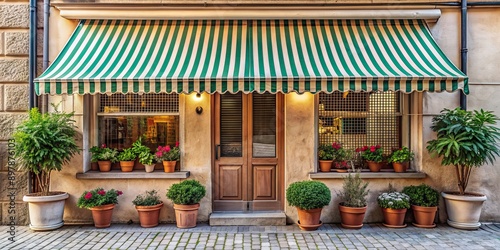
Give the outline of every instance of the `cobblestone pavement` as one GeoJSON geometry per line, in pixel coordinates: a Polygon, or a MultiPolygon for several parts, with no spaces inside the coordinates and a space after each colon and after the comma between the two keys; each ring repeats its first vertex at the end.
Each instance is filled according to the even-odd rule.
{"type": "Polygon", "coordinates": [[[433,229],[422,229],[411,226],[401,229],[392,229],[386,228],[380,224],[365,224],[361,230],[345,230],[334,224],[324,225],[316,231],[308,232],[301,231],[296,225],[280,226],[211,226],[204,224],[199,224],[196,228],[188,229],[178,229],[172,224],[162,224],[158,227],[146,229],[134,224],[114,224],[108,229],[99,229],[89,226],[65,226],[58,230],[46,232],[33,232],[27,227],[16,227],[15,242],[8,240],[10,236],[8,226],[0,226],[0,249],[171,249],[500,249],[500,224],[484,224],[479,230],[471,231],[454,229],[446,225],[439,225],[433,229]]]}

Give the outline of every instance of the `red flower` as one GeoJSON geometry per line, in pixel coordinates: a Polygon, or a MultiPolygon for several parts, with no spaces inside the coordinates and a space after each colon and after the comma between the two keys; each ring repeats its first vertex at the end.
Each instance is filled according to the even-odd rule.
{"type": "Polygon", "coordinates": [[[334,149],[339,150],[342,146],[341,145],[337,143],[333,143],[332,146],[334,149]]]}
{"type": "Polygon", "coordinates": [[[118,196],[123,194],[123,192],[118,190],[117,192],[118,196]]]}
{"type": "Polygon", "coordinates": [[[377,148],[375,149],[378,149],[382,147],[379,145],[374,146],[377,148]]]}
{"type": "Polygon", "coordinates": [[[179,147],[179,141],[176,141],[175,146],[175,147],[179,147]]]}
{"type": "Polygon", "coordinates": [[[368,146],[363,146],[362,151],[366,151],[368,148],[368,146]]]}
{"type": "Polygon", "coordinates": [[[87,200],[88,200],[92,198],[92,193],[91,192],[87,192],[87,194],[83,197],[87,200]]]}
{"type": "Polygon", "coordinates": [[[370,152],[375,152],[376,151],[376,147],[375,146],[371,146],[370,148],[370,152]]]}
{"type": "Polygon", "coordinates": [[[102,148],[106,148],[106,144],[102,144],[101,147],[102,148]]]}
{"type": "Polygon", "coordinates": [[[102,189],[97,192],[97,193],[102,196],[103,196],[107,193],[102,189]]]}
{"type": "Polygon", "coordinates": [[[355,152],[361,152],[362,151],[361,148],[356,148],[355,152]]]}

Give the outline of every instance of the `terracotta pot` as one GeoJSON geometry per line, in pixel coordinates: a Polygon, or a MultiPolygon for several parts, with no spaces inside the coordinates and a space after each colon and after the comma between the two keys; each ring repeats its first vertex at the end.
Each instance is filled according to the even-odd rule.
{"type": "Polygon", "coordinates": [[[433,207],[427,207],[412,205],[411,207],[414,215],[415,223],[413,223],[413,225],[424,228],[435,227],[434,221],[437,210],[437,206],[433,207]]]}
{"type": "Polygon", "coordinates": [[[379,172],[381,169],[386,163],[384,162],[378,162],[370,161],[366,161],[369,169],[370,169],[371,172],[379,172]]]}
{"type": "Polygon", "coordinates": [[[91,162],[91,165],[90,170],[93,171],[98,171],[99,169],[98,163],[96,162],[91,162]]]}
{"type": "Polygon", "coordinates": [[[111,161],[98,161],[99,171],[104,172],[109,172],[111,169],[111,161]]]}
{"type": "Polygon", "coordinates": [[[297,207],[298,215],[298,220],[299,218],[298,224],[301,229],[307,231],[311,231],[315,230],[321,226],[322,224],[320,220],[322,208],[318,208],[314,209],[304,210],[297,207]]]}
{"type": "Polygon", "coordinates": [[[145,164],[144,167],[145,167],[145,171],[149,173],[154,171],[155,165],[156,164],[145,164]]]}
{"type": "Polygon", "coordinates": [[[134,168],[135,162],[136,161],[120,161],[120,165],[122,173],[123,172],[132,172],[134,168]]]}
{"type": "Polygon", "coordinates": [[[152,227],[156,227],[159,223],[159,215],[160,211],[163,206],[163,203],[160,204],[151,206],[135,206],[137,211],[138,211],[139,219],[141,227],[147,228],[152,227]]]}
{"type": "Polygon", "coordinates": [[[367,207],[368,206],[362,207],[349,207],[343,206],[339,204],[339,208],[341,219],[341,225],[343,228],[354,229],[359,229],[363,226],[363,222],[367,207]]]}
{"type": "Polygon", "coordinates": [[[332,164],[333,161],[331,160],[319,160],[319,167],[321,172],[330,172],[332,164]]]}
{"type": "Polygon", "coordinates": [[[401,209],[382,208],[385,224],[384,222],[384,226],[388,227],[397,228],[406,227],[406,224],[404,224],[405,215],[407,210],[406,208],[402,209],[401,209]]]}
{"type": "Polygon", "coordinates": [[[395,172],[406,172],[408,167],[409,162],[393,162],[392,165],[394,169],[395,172]]]}
{"type": "Polygon", "coordinates": [[[188,205],[184,205],[174,204],[175,213],[176,217],[176,223],[178,228],[191,228],[196,227],[198,211],[200,205],[197,203],[198,204],[188,205]]]}
{"type": "Polygon", "coordinates": [[[88,209],[92,211],[92,214],[94,222],[96,228],[106,228],[110,226],[112,217],[112,213],[115,206],[115,204],[106,204],[108,205],[104,205],[90,208],[88,209]]]}
{"type": "Polygon", "coordinates": [[[332,167],[338,172],[347,172],[348,166],[348,165],[347,161],[333,161],[332,163],[332,167]]]}
{"type": "Polygon", "coordinates": [[[164,172],[171,173],[169,172],[173,172],[175,171],[175,167],[177,162],[175,161],[164,161],[162,162],[164,167],[164,172]]]}

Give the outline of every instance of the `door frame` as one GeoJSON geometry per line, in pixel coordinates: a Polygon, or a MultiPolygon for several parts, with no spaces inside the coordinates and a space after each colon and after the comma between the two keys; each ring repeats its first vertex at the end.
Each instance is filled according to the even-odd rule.
{"type": "MultiPolygon", "coordinates": [[[[284,94],[280,93],[275,93],[276,97],[276,142],[276,148],[277,168],[276,172],[278,185],[277,186],[276,195],[280,209],[277,211],[285,211],[285,205],[285,160],[284,161],[285,154],[285,131],[284,94]]],[[[210,99],[211,115],[210,113],[211,137],[211,167],[212,203],[212,211],[214,211],[214,200],[216,196],[215,192],[216,192],[215,182],[216,162],[215,151],[216,121],[219,117],[216,108],[217,107],[216,102],[219,98],[220,93],[214,93],[210,99]]],[[[244,142],[249,154],[252,153],[252,147],[249,148],[250,140],[244,142]]],[[[248,124],[244,124],[241,126],[248,127],[252,121],[252,118],[247,119],[248,124]]],[[[246,159],[249,165],[252,163],[252,157],[250,156],[246,159]]],[[[251,94],[242,93],[243,95],[247,95],[246,99],[251,99],[251,94]]],[[[259,159],[255,157],[254,162],[258,164],[259,159]]],[[[250,185],[247,185],[248,192],[250,192],[250,185]]]]}

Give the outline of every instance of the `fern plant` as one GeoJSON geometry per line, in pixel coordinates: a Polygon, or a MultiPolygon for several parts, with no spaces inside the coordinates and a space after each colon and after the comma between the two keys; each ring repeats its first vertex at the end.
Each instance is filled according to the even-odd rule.
{"type": "Polygon", "coordinates": [[[354,175],[348,174],[344,179],[343,186],[342,190],[337,192],[337,194],[341,201],[340,205],[348,207],[363,207],[367,206],[367,202],[366,198],[369,192],[368,185],[370,183],[363,181],[360,177],[359,169],[354,175]]]}

